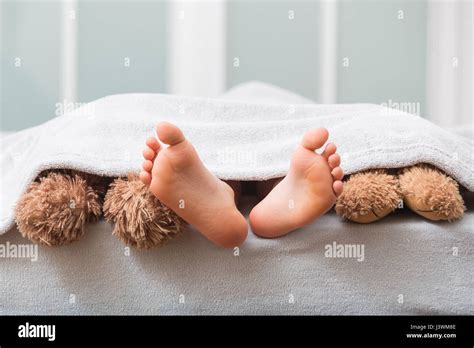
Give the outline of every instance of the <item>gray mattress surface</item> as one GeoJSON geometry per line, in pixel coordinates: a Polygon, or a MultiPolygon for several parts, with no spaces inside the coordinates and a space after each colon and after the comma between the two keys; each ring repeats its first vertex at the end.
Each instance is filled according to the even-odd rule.
{"type": "MultiPolygon", "coordinates": [[[[400,210],[375,224],[361,225],[343,221],[332,212],[310,225],[283,238],[270,240],[257,237],[250,232],[247,240],[238,251],[216,248],[197,232],[190,230],[163,247],[147,251],[129,250],[111,234],[111,226],[103,221],[90,225],[84,237],[79,241],[60,248],[38,247],[37,262],[27,258],[0,258],[0,314],[287,314],[474,314],[474,216],[472,198],[468,198],[468,210],[463,220],[453,223],[432,223],[410,212],[400,210]],[[345,258],[329,257],[328,250],[335,242],[337,246],[355,245],[358,255],[345,254],[345,258]]],[[[0,237],[0,245],[31,244],[14,229],[0,237]]],[[[241,208],[248,212],[252,202],[247,197],[241,208]]]]}

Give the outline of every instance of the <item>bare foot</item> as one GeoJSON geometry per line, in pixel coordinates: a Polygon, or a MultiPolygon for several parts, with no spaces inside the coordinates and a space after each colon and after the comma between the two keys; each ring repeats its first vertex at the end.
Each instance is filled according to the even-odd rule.
{"type": "Polygon", "coordinates": [[[328,144],[322,154],[316,154],[315,150],[322,147],[328,138],[328,131],[322,127],[310,131],[305,134],[301,143],[293,155],[289,172],[250,213],[250,222],[253,232],[262,237],[272,238],[281,236],[310,223],[328,211],[334,204],[338,195],[342,194],[343,186],[341,180],[344,174],[340,166],[340,158],[336,151],[336,145],[328,144]]]}
{"type": "Polygon", "coordinates": [[[151,191],[158,199],[195,228],[211,241],[220,246],[227,247],[234,247],[240,245],[247,237],[247,221],[237,209],[234,200],[234,191],[230,186],[213,175],[205,168],[193,146],[187,141],[179,128],[172,124],[165,122],[157,124],[156,130],[160,141],[170,146],[162,147],[155,137],[150,137],[146,142],[147,146],[143,153],[145,159],[140,177],[143,183],[149,186],[151,191]]]}

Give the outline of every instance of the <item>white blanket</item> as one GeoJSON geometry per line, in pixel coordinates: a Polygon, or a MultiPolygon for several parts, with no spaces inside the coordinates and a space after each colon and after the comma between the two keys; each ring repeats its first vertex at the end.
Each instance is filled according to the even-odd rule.
{"type": "Polygon", "coordinates": [[[156,123],[162,119],[178,124],[196,147],[201,158],[210,171],[222,179],[261,180],[284,176],[288,169],[291,155],[304,133],[313,127],[326,127],[331,132],[330,141],[336,143],[342,156],[342,166],[347,174],[373,167],[401,167],[420,162],[432,163],[454,177],[470,191],[474,191],[473,141],[449,132],[420,117],[373,104],[352,104],[320,105],[275,87],[252,83],[235,89],[220,99],[212,99],[153,94],[129,94],[109,96],[90,103],[41,125],[7,136],[1,140],[1,183],[0,234],[4,233],[13,225],[15,204],[30,182],[43,170],[53,168],[70,168],[108,176],[118,176],[139,170],[142,160],[141,155],[145,139],[152,134],[156,123]]]}
{"type": "MultiPolygon", "coordinates": [[[[112,235],[112,227],[103,220],[89,226],[83,238],[76,242],[60,248],[37,246],[36,263],[34,257],[0,259],[0,315],[246,315],[260,314],[318,315],[474,315],[474,201],[466,199],[468,210],[462,220],[451,223],[434,223],[426,220],[408,210],[399,210],[375,224],[362,225],[344,221],[332,211],[311,224],[282,238],[270,239],[259,238],[250,232],[238,255],[231,249],[218,248],[192,228],[165,246],[147,251],[131,250],[128,254],[123,243],[112,235]],[[364,258],[330,258],[325,256],[327,245],[364,245],[364,258]]],[[[33,246],[14,229],[10,233],[0,236],[0,245],[33,246]]],[[[255,203],[244,198],[240,207],[246,216],[255,203]]]]}

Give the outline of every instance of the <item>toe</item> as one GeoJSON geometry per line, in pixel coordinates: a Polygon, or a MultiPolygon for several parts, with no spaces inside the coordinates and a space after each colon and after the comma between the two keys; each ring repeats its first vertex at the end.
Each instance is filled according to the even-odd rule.
{"type": "Polygon", "coordinates": [[[342,170],[341,167],[334,167],[336,168],[332,169],[331,174],[333,178],[333,180],[337,181],[338,180],[342,180],[343,176],[344,175],[342,170]]]}
{"type": "Polygon", "coordinates": [[[339,166],[340,164],[340,157],[337,153],[330,156],[329,155],[328,161],[330,168],[333,169],[339,166]]]}
{"type": "Polygon", "coordinates": [[[142,184],[148,185],[146,186],[150,185],[151,181],[152,178],[150,173],[145,171],[141,171],[139,175],[140,180],[144,183],[142,184]]]}
{"type": "Polygon", "coordinates": [[[181,130],[176,126],[168,122],[162,122],[157,125],[156,130],[157,134],[159,138],[162,142],[171,146],[176,145],[184,141],[185,138],[181,130]]]}
{"type": "Polygon", "coordinates": [[[147,160],[153,161],[156,155],[155,151],[154,151],[150,148],[148,147],[143,150],[143,157],[147,160]]]}
{"type": "Polygon", "coordinates": [[[146,141],[146,145],[154,151],[157,152],[160,148],[160,144],[156,138],[154,137],[149,137],[146,141]]]}
{"type": "Polygon", "coordinates": [[[149,172],[151,172],[153,166],[153,162],[150,160],[145,160],[143,163],[142,167],[144,171],[149,172]]]}
{"type": "Polygon", "coordinates": [[[337,198],[343,191],[343,185],[342,181],[336,180],[338,181],[334,181],[333,186],[333,190],[337,198]]]}
{"type": "Polygon", "coordinates": [[[324,128],[317,128],[309,131],[303,136],[302,142],[302,146],[312,151],[313,151],[322,147],[327,140],[329,135],[328,131],[324,128]]]}
{"type": "Polygon", "coordinates": [[[331,143],[329,143],[325,148],[325,149],[322,154],[326,159],[327,159],[336,152],[337,148],[335,144],[331,143]]]}

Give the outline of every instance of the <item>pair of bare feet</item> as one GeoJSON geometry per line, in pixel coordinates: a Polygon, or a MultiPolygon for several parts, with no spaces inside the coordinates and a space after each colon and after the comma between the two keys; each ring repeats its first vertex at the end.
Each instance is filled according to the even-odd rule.
{"type": "MultiPolygon", "coordinates": [[[[247,221],[237,208],[238,182],[229,184],[219,179],[206,169],[193,146],[184,136],[180,129],[172,124],[164,122],[157,124],[156,131],[162,146],[156,137],[148,137],[143,155],[145,159],[140,176],[141,180],[160,201],[193,226],[213,243],[224,247],[234,247],[240,245],[247,237],[247,221]]],[[[310,223],[329,210],[343,190],[342,182],[343,172],[340,166],[340,159],[334,144],[328,144],[320,155],[314,152],[325,144],[329,135],[327,129],[317,128],[307,132],[293,155],[289,172],[284,178],[261,183],[260,191],[265,191],[266,196],[252,209],[249,219],[253,232],[262,237],[272,238],[281,236],[310,223]]]]}

